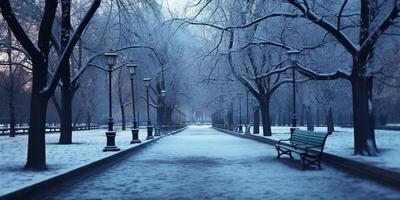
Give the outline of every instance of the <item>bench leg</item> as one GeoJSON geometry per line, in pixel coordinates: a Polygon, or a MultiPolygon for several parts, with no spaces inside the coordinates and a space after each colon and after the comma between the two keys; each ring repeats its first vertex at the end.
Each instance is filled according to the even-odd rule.
{"type": "Polygon", "coordinates": [[[291,158],[289,159],[293,159],[292,152],[289,150],[285,150],[287,151],[282,150],[279,146],[275,146],[276,149],[278,154],[277,157],[277,159],[279,159],[281,155],[286,154],[291,158]]]}
{"type": "Polygon", "coordinates": [[[275,147],[276,149],[278,154],[277,157],[278,160],[282,154],[280,152],[280,148],[276,146],[275,147]]]}
{"type": "Polygon", "coordinates": [[[321,157],[317,158],[313,163],[315,165],[320,169],[321,169],[321,157]]]}
{"type": "Polygon", "coordinates": [[[301,156],[302,163],[303,165],[303,169],[304,169],[308,166],[313,165],[317,166],[319,169],[323,169],[321,167],[321,157],[315,157],[317,158],[311,157],[313,158],[307,158],[307,156],[303,154],[299,156],[301,156]]]}
{"type": "Polygon", "coordinates": [[[302,164],[302,169],[305,170],[307,165],[306,163],[306,159],[304,155],[305,154],[300,154],[300,156],[302,164]]]}

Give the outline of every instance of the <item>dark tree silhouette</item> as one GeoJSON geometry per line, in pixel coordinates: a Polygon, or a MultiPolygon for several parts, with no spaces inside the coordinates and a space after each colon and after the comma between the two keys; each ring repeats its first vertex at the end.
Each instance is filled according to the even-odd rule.
{"type": "Polygon", "coordinates": [[[48,80],[49,56],[51,46],[50,42],[51,38],[52,30],[58,4],[57,0],[46,0],[44,6],[44,10],[41,22],[38,29],[37,40],[37,45],[28,37],[27,32],[23,29],[12,8],[9,0],[2,0],[0,3],[1,14],[6,21],[16,38],[29,55],[32,60],[32,87],[30,113],[28,148],[28,152],[26,168],[41,170],[46,168],[45,143],[45,128],[47,108],[48,101],[53,94],[64,71],[64,64],[68,61],[71,54],[82,33],[100,5],[101,0],[94,0],[91,6],[62,52],[55,67],[56,71],[48,80]]]}

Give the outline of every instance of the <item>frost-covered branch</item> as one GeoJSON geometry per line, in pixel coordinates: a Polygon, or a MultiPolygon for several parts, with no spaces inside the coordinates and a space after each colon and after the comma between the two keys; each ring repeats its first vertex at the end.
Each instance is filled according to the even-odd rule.
{"type": "Polygon", "coordinates": [[[304,17],[314,23],[318,25],[325,30],[334,36],[344,47],[350,54],[355,55],[358,53],[359,47],[352,42],[344,33],[339,30],[331,23],[326,20],[322,17],[311,11],[306,9],[306,7],[304,6],[296,0],[288,0],[288,2],[294,6],[305,15],[304,17]]]}
{"type": "MultiPolygon", "coordinates": [[[[93,61],[100,56],[105,55],[103,54],[107,52],[105,51],[101,51],[103,52],[99,52],[89,58],[85,65],[77,72],[71,82],[77,82],[80,77],[86,70],[88,66],[95,65],[91,62],[93,61]]],[[[130,46],[126,46],[112,51],[114,52],[118,52],[123,51],[128,49],[141,48],[145,48],[151,50],[156,57],[158,62],[162,65],[165,64],[161,59],[155,48],[149,46],[143,45],[132,45],[130,46]]]]}
{"type": "Polygon", "coordinates": [[[292,66],[288,66],[288,67],[281,68],[276,70],[271,71],[267,73],[257,76],[257,78],[264,78],[269,77],[273,75],[282,73],[289,69],[293,68],[292,66]]]}
{"type": "Polygon", "coordinates": [[[328,73],[324,74],[322,73],[318,73],[299,64],[297,64],[296,67],[299,73],[311,79],[316,80],[329,80],[342,79],[340,78],[349,80],[351,75],[350,74],[350,73],[340,70],[340,69],[333,73],[328,73]]]}
{"type": "Polygon", "coordinates": [[[170,19],[173,21],[181,21],[184,23],[186,23],[192,25],[197,25],[210,27],[223,31],[228,31],[238,29],[244,29],[250,27],[259,23],[267,19],[277,17],[295,18],[303,16],[303,15],[294,14],[286,13],[271,13],[273,14],[269,14],[256,19],[248,23],[238,26],[229,26],[225,27],[209,23],[203,22],[193,21],[186,19],[178,18],[170,19]]]}

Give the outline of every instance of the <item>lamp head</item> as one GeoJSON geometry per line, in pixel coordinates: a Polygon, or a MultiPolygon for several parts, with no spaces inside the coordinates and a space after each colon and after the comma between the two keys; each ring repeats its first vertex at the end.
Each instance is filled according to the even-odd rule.
{"type": "Polygon", "coordinates": [[[138,66],[134,63],[131,61],[125,66],[128,68],[128,69],[131,76],[132,77],[136,75],[137,69],[138,66]]]}
{"type": "Polygon", "coordinates": [[[299,58],[300,52],[301,51],[295,50],[290,50],[287,52],[288,56],[288,57],[291,63],[297,63],[299,58]]]}
{"type": "Polygon", "coordinates": [[[145,86],[146,87],[144,88],[149,89],[150,85],[151,78],[145,78],[143,79],[145,86]]]}
{"type": "Polygon", "coordinates": [[[109,52],[105,53],[104,55],[106,60],[106,64],[109,66],[114,66],[116,65],[116,61],[118,56],[115,52],[114,53],[112,49],[110,49],[109,52]]]}

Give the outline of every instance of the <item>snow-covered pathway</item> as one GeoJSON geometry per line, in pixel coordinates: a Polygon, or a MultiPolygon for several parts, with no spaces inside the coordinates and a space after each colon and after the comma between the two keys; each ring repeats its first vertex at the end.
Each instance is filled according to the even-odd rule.
{"type": "Polygon", "coordinates": [[[91,176],[84,180],[55,189],[53,194],[47,199],[400,199],[400,192],[369,181],[357,178],[324,165],[322,170],[301,170],[300,163],[286,159],[277,160],[275,150],[272,146],[224,134],[207,127],[193,126],[183,132],[172,136],[163,138],[144,150],[111,167],[91,176]]]}

